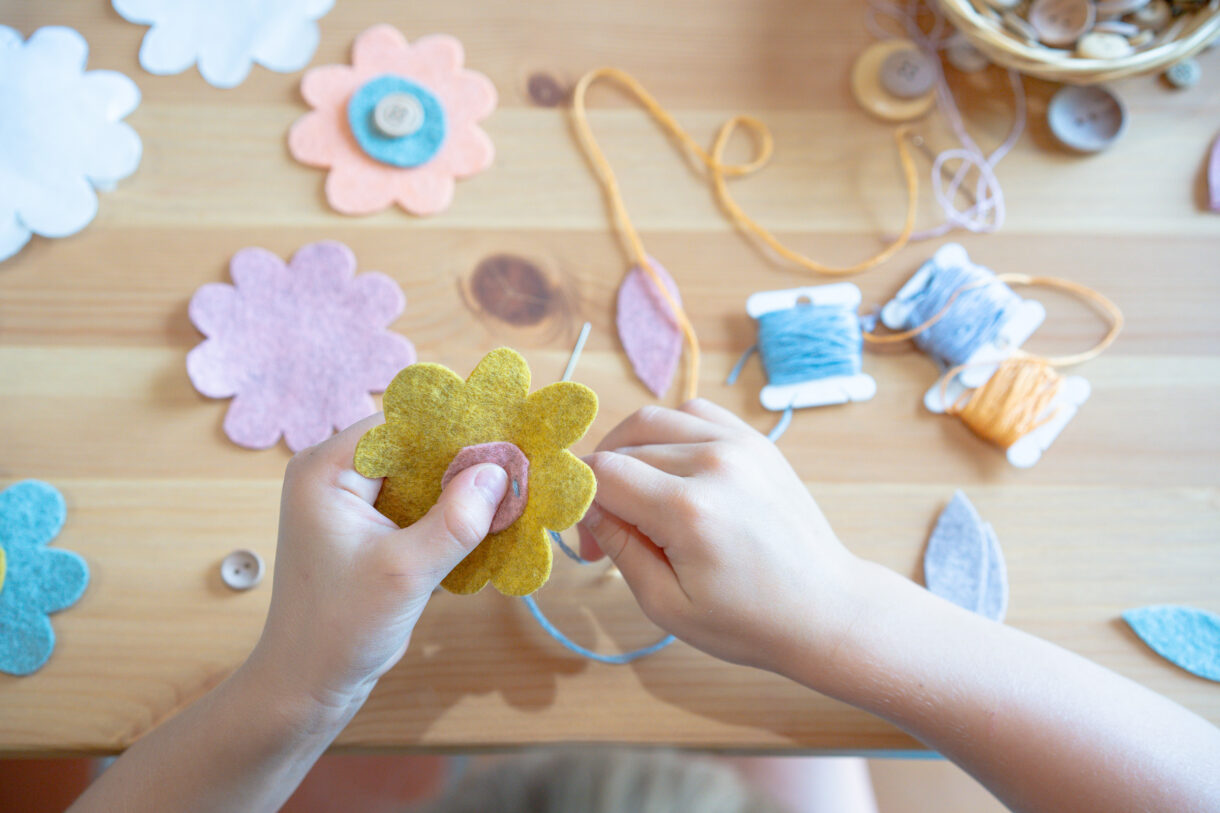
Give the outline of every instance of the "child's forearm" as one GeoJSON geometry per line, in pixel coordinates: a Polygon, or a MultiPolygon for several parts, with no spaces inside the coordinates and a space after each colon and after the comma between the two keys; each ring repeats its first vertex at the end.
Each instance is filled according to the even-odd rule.
{"type": "Polygon", "coordinates": [[[133,745],[86,792],[70,809],[72,813],[99,811],[180,811],[187,813],[210,811],[273,811],[279,809],[356,709],[328,709],[311,698],[296,696],[252,659],[216,688],[133,745]]]}
{"type": "Polygon", "coordinates": [[[1220,810],[1220,730],[1181,706],[1066,650],[1007,626],[991,622],[940,599],[889,570],[870,563],[861,563],[851,615],[835,645],[817,653],[797,651],[782,671],[803,684],[888,719],[966,769],[1010,807],[1021,811],[1220,810]]]}

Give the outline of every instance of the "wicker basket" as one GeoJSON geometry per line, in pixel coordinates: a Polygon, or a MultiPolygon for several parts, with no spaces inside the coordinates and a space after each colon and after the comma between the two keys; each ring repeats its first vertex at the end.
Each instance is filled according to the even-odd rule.
{"type": "Polygon", "coordinates": [[[1082,58],[1026,42],[1012,34],[999,23],[979,11],[970,0],[935,0],[947,18],[976,47],[993,61],[1023,73],[1049,80],[1073,84],[1089,84],[1160,71],[1200,51],[1220,33],[1220,0],[1213,0],[1200,10],[1180,16],[1155,38],[1151,44],[1127,56],[1107,60],[1082,58]]]}

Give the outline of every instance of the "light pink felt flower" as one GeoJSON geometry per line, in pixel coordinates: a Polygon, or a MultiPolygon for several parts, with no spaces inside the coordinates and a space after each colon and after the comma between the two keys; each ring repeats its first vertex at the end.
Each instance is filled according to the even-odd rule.
{"type": "Polygon", "coordinates": [[[290,152],[300,163],[330,169],[325,185],[326,197],[332,207],[341,213],[356,215],[380,211],[394,203],[418,215],[437,213],[448,207],[454,195],[455,178],[468,177],[491,166],[494,156],[493,144],[478,122],[490,115],[498,102],[495,87],[485,75],[463,68],[464,50],[459,40],[447,35],[424,36],[411,45],[392,25],[380,24],[360,34],[353,44],[352,65],[328,65],[308,70],[301,83],[302,97],[314,109],[292,125],[288,140],[290,152]],[[388,75],[415,82],[437,98],[444,110],[445,138],[438,151],[425,164],[401,168],[376,160],[362,149],[350,126],[348,105],[354,93],[370,80],[388,75]]]}
{"type": "Polygon", "coordinates": [[[212,398],[234,397],[224,420],[224,432],[238,445],[259,449],[271,447],[282,436],[294,452],[327,439],[333,432],[373,413],[376,408],[369,392],[382,392],[398,371],[416,360],[414,345],[404,337],[384,329],[404,311],[406,297],[390,277],[373,271],[355,275],[356,258],[344,244],[327,240],[301,247],[287,265],[276,255],[262,248],[246,248],[236,253],[229,264],[234,285],[213,283],[202,286],[191,299],[188,315],[207,339],[187,354],[187,373],[199,393],[212,398]]]}

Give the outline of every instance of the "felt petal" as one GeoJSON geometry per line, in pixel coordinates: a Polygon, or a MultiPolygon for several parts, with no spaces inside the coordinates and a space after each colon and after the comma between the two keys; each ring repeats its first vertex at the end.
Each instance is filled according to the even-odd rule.
{"type": "Polygon", "coordinates": [[[334,166],[328,175],[325,185],[327,200],[336,211],[350,215],[363,215],[382,211],[393,203],[398,192],[399,175],[382,166],[374,165],[369,158],[363,161],[345,162],[334,166]]]}
{"type": "Polygon", "coordinates": [[[112,0],[113,7],[118,14],[129,22],[146,25],[152,24],[156,18],[157,13],[163,6],[162,0],[112,0]]]}
{"type": "Polygon", "coordinates": [[[62,610],[76,603],[84,592],[89,580],[89,569],[84,559],[74,552],[53,548],[41,549],[25,563],[20,574],[23,587],[28,590],[31,598],[26,604],[47,614],[62,610]]]}
{"type": "Polygon", "coordinates": [[[231,47],[228,42],[206,42],[202,44],[198,59],[199,74],[210,84],[217,88],[228,89],[241,84],[248,75],[253,65],[253,61],[250,54],[244,50],[231,47]]]}
{"type": "Polygon", "coordinates": [[[531,494],[527,510],[543,528],[558,531],[565,530],[578,522],[584,516],[593,500],[596,489],[596,481],[592,470],[582,461],[566,450],[561,450],[542,455],[531,456],[530,484],[531,494]]]}
{"type": "Polygon", "coordinates": [[[410,47],[404,67],[406,73],[429,87],[438,87],[450,80],[461,68],[465,57],[463,44],[455,37],[445,34],[431,34],[419,38],[410,47]]]}
{"type": "Polygon", "coordinates": [[[237,290],[234,286],[223,283],[209,283],[200,287],[191,298],[188,308],[188,316],[197,329],[206,336],[217,335],[226,329],[235,319],[239,305],[239,298],[237,290]]]}
{"type": "Polygon", "coordinates": [[[582,438],[596,417],[598,406],[596,394],[589,387],[573,382],[556,382],[536,391],[528,396],[521,418],[523,425],[519,434],[530,433],[531,443],[542,449],[565,449],[582,438]]]}
{"type": "MultiPolygon", "coordinates": [[[[58,490],[46,483],[35,480],[25,480],[11,485],[0,493],[0,542],[11,553],[18,548],[32,548],[43,545],[56,537],[62,528],[66,518],[66,503],[58,490]]],[[[14,567],[15,563],[10,561],[9,566],[14,567]]]]}
{"type": "MultiPolygon", "coordinates": [[[[309,404],[296,402],[287,409],[280,412],[279,416],[286,445],[295,453],[324,441],[334,433],[334,427],[328,412],[312,409],[309,404]]],[[[364,415],[371,414],[371,409],[364,415]]]]}
{"type": "Polygon", "coordinates": [[[189,379],[198,392],[207,397],[214,398],[226,398],[236,395],[238,391],[238,379],[234,374],[231,354],[225,345],[214,339],[207,339],[187,353],[186,364],[189,379]]]}
{"type": "Polygon", "coordinates": [[[924,559],[925,582],[930,591],[966,609],[1000,621],[1006,612],[1008,588],[1004,560],[993,531],[982,522],[973,506],[962,492],[958,491],[943,511],[929,540],[924,559]]]}
{"type": "Polygon", "coordinates": [[[301,94],[307,103],[318,109],[345,107],[353,90],[360,82],[354,71],[347,65],[327,65],[314,68],[305,73],[300,86],[301,94]]]}
{"type": "Polygon", "coordinates": [[[188,69],[196,60],[193,30],[185,16],[156,22],[144,36],[139,53],[139,64],[147,71],[155,75],[171,75],[180,73],[188,69]]]}
{"type": "Polygon", "coordinates": [[[289,271],[306,284],[334,289],[338,291],[346,291],[346,284],[352,280],[355,274],[357,263],[355,255],[349,247],[342,243],[333,240],[315,242],[300,248],[293,256],[288,265],[289,271]]]}
{"type": "Polygon", "coordinates": [[[299,119],[291,126],[288,136],[288,149],[294,159],[309,166],[328,168],[337,163],[352,156],[352,151],[356,148],[351,144],[350,134],[341,130],[335,115],[328,110],[309,113],[299,119]]]}
{"type": "Polygon", "coordinates": [[[397,188],[395,198],[398,204],[407,211],[417,215],[426,215],[438,213],[446,209],[452,202],[456,185],[453,176],[430,163],[398,176],[397,188]]]}
{"type": "Polygon", "coordinates": [[[17,253],[29,240],[32,234],[28,228],[21,224],[16,216],[15,212],[0,212],[0,262],[17,253]]]}
{"type": "Polygon", "coordinates": [[[381,70],[390,69],[400,53],[408,49],[408,43],[404,35],[390,24],[378,24],[366,30],[357,37],[352,47],[352,64],[359,70],[381,70]]]}
{"type": "Polygon", "coordinates": [[[239,392],[233,399],[226,413],[223,423],[224,432],[235,444],[252,449],[265,449],[274,446],[282,433],[278,417],[274,412],[274,406],[269,400],[267,393],[245,393],[239,392]]]}
{"type": "Polygon", "coordinates": [[[393,332],[382,332],[375,335],[364,350],[365,367],[361,372],[357,385],[369,392],[384,392],[397,372],[404,367],[415,363],[417,356],[413,343],[405,337],[393,332]]]}
{"type": "Polygon", "coordinates": [[[265,249],[254,247],[247,247],[236,252],[230,262],[230,275],[241,295],[248,298],[254,296],[271,299],[275,297],[279,289],[288,278],[286,265],[278,255],[265,249]]]}
{"type": "Polygon", "coordinates": [[[1216,137],[1211,147],[1208,162],[1209,206],[1212,211],[1220,212],[1220,136],[1216,137]]]}
{"type": "Polygon", "coordinates": [[[416,363],[400,371],[387,388],[383,400],[383,408],[388,422],[408,422],[421,415],[443,414],[449,401],[464,388],[464,381],[450,370],[442,365],[430,363],[416,363]]]}
{"type": "Polygon", "coordinates": [[[93,111],[106,122],[117,122],[133,112],[137,108],[141,98],[138,86],[130,78],[119,72],[107,70],[95,70],[82,74],[80,88],[83,105],[96,106],[93,111]]]}
{"type": "Polygon", "coordinates": [[[498,102],[498,94],[494,84],[488,77],[477,71],[466,69],[449,75],[434,84],[434,88],[444,104],[447,117],[454,129],[462,128],[488,117],[494,110],[498,102]]]}
{"type": "Polygon", "coordinates": [[[474,125],[470,125],[452,134],[443,146],[442,150],[432,162],[438,168],[442,168],[447,172],[458,178],[467,177],[489,168],[494,161],[495,151],[494,145],[489,136],[480,128],[474,125]]]}
{"type": "Polygon", "coordinates": [[[319,27],[312,19],[281,14],[260,29],[260,37],[252,51],[253,59],[271,70],[285,73],[299,70],[308,64],[316,49],[320,38],[319,27]]]}
{"type": "Polygon", "coordinates": [[[530,384],[530,370],[524,358],[512,349],[501,347],[490,352],[479,362],[468,378],[466,384],[467,389],[472,395],[489,403],[501,401],[523,400],[528,396],[530,384]]]}
{"type": "Polygon", "coordinates": [[[1126,610],[1121,616],[1141,639],[1163,658],[1194,674],[1207,679],[1220,682],[1220,615],[1193,607],[1174,605],[1155,605],[1126,610]]]}
{"type": "Polygon", "coordinates": [[[100,129],[89,143],[82,145],[81,154],[82,167],[88,178],[96,185],[107,187],[133,173],[139,164],[142,152],[142,143],[136,131],[125,123],[117,123],[100,129]]]}
{"type": "MultiPolygon", "coordinates": [[[[627,274],[619,288],[617,300],[616,317],[617,329],[626,354],[639,378],[658,398],[663,396],[671,384],[681,356],[683,337],[674,314],[647,272],[637,266],[627,274]]],[[[651,256],[649,262],[676,302],[681,306],[681,298],[676,284],[667,271],[651,256]]]]}
{"type": "MultiPolygon", "coordinates": [[[[357,445],[354,458],[354,467],[358,473],[366,477],[373,478],[387,477],[405,473],[420,459],[413,448],[401,441],[395,428],[386,423],[371,429],[363,435],[357,445]]],[[[379,505],[379,510],[394,519],[398,516],[383,508],[379,505]]],[[[383,493],[388,497],[387,489],[383,486],[383,493]]]]}
{"type": "Polygon", "coordinates": [[[50,86],[74,79],[85,70],[89,46],[84,37],[72,28],[60,26],[46,26],[35,31],[25,43],[25,69],[32,75],[41,75],[50,86]]]}
{"type": "Polygon", "coordinates": [[[55,637],[49,618],[43,613],[19,605],[15,606],[0,595],[0,671],[19,676],[31,674],[45,664],[54,649],[55,637]]]}
{"type": "Polygon", "coordinates": [[[406,299],[400,286],[390,277],[378,272],[366,272],[359,275],[345,291],[349,307],[358,311],[369,324],[385,328],[402,314],[406,305],[406,299]]]}
{"type": "Polygon", "coordinates": [[[36,194],[26,196],[20,205],[20,214],[23,224],[35,233],[49,237],[62,237],[76,233],[90,223],[96,214],[98,203],[93,187],[84,177],[42,178],[43,183],[36,194]]]}
{"type": "Polygon", "coordinates": [[[535,526],[525,525],[518,531],[518,537],[510,555],[505,557],[492,572],[491,580],[493,587],[506,596],[522,596],[531,594],[544,585],[549,578],[553,563],[553,554],[549,538],[542,529],[535,526]]]}

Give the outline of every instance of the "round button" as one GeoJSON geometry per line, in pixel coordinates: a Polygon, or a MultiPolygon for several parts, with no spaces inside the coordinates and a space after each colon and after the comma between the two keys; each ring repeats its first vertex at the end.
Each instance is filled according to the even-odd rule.
{"type": "MultiPolygon", "coordinates": [[[[935,65],[926,65],[932,72],[933,85],[920,94],[912,98],[903,98],[888,90],[882,83],[882,68],[893,54],[907,52],[920,53],[917,45],[909,40],[896,38],[873,44],[860,54],[853,67],[851,77],[851,90],[858,103],[871,114],[888,121],[909,121],[925,115],[935,102],[935,65]]],[[[899,82],[899,77],[892,77],[890,81],[899,82]]]]}
{"type": "Polygon", "coordinates": [[[951,37],[946,48],[946,58],[953,67],[964,73],[974,73],[984,70],[990,63],[989,59],[963,36],[959,33],[951,37]]]}
{"type": "Polygon", "coordinates": [[[882,87],[893,95],[903,99],[911,99],[921,96],[931,88],[935,80],[935,68],[928,57],[917,49],[896,51],[887,56],[881,67],[880,80],[882,87]]]}
{"type": "Polygon", "coordinates": [[[1169,23],[1172,13],[1169,3],[1165,0],[1153,0],[1133,13],[1133,21],[1142,27],[1158,31],[1169,23]]]}
{"type": "Polygon", "coordinates": [[[1035,0],[1030,9],[1029,20],[1035,30],[1040,41],[1053,46],[1065,46],[1073,44],[1092,27],[1095,16],[1093,3],[1088,0],[1035,0]]]}
{"type": "Polygon", "coordinates": [[[1114,94],[1099,86],[1065,86],[1054,94],[1047,109],[1047,120],[1051,131],[1058,140],[1067,147],[1082,152],[1096,152],[1106,148],[1120,136],[1125,127],[1126,117],[1124,106],[1114,94]]]}
{"type": "Polygon", "coordinates": [[[1187,58],[1171,66],[1165,73],[1166,80],[1173,86],[1180,89],[1187,89],[1197,84],[1201,77],[1201,69],[1198,62],[1192,58],[1187,58]]]}
{"type": "Polygon", "coordinates": [[[238,549],[227,555],[221,562],[221,577],[225,584],[233,590],[248,590],[258,585],[262,580],[265,570],[264,562],[257,552],[246,549],[238,549]]]}
{"type": "Polygon", "coordinates": [[[416,132],[422,127],[424,119],[423,106],[414,95],[397,92],[387,94],[376,103],[373,112],[374,127],[383,135],[390,138],[400,138],[416,132]]]}
{"type": "Polygon", "coordinates": [[[1134,52],[1134,48],[1126,38],[1118,34],[1093,31],[1078,39],[1076,50],[1077,54],[1083,58],[1104,60],[1121,58],[1134,52]]]}

